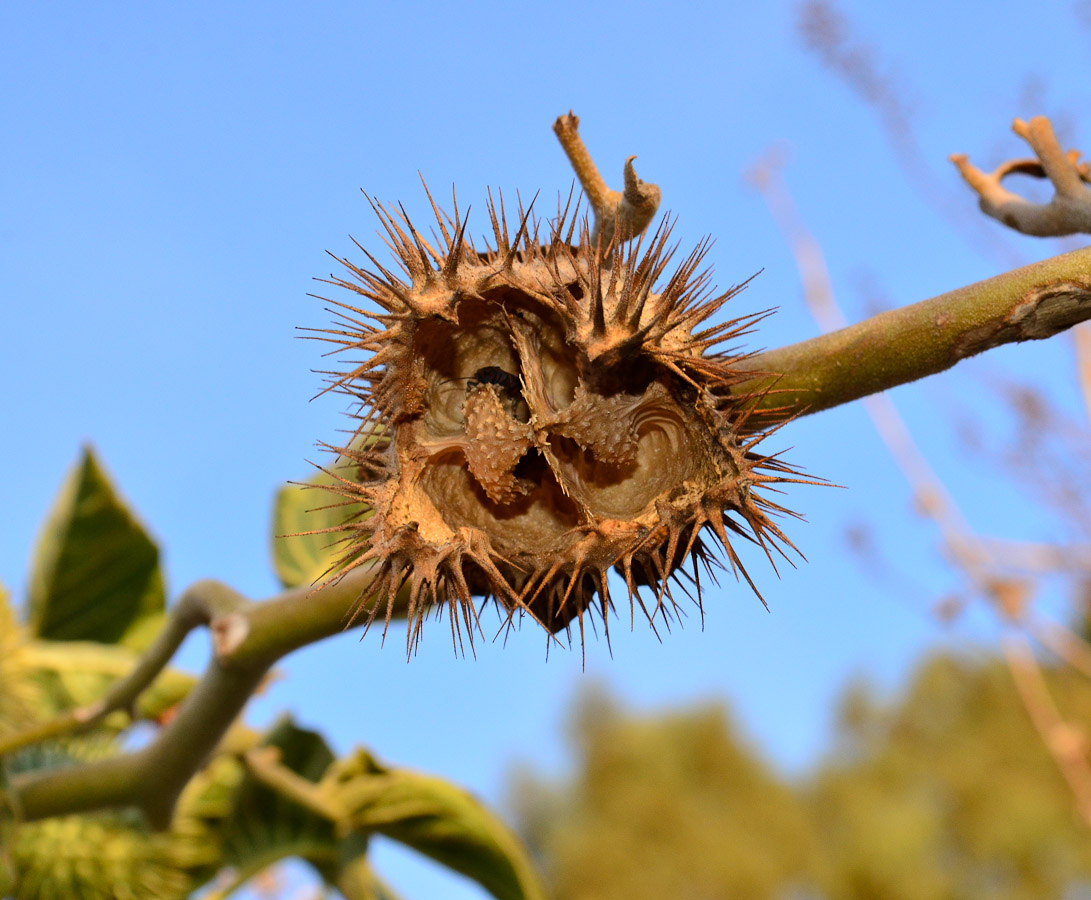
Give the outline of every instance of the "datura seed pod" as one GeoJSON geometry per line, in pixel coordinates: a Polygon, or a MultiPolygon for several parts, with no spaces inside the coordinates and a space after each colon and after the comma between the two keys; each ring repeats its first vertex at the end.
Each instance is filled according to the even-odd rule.
{"type": "Polygon", "coordinates": [[[751,415],[756,398],[736,388],[755,373],[740,371],[736,352],[722,348],[748,331],[761,315],[713,324],[709,321],[740,288],[717,294],[709,289],[709,271],[698,271],[709,246],[706,240],[668,275],[670,226],[662,225],[643,249],[643,238],[628,245],[591,243],[585,219],[574,245],[577,214],[560,208],[543,242],[538,223],[522,210],[512,238],[503,208],[488,203],[495,248],[478,252],[465,237],[466,222],[434,208],[439,234],[428,242],[404,214],[373,205],[404,276],[392,273],[366,251],[372,270],[341,260],[351,275],[329,279],[368,303],[333,301],[339,325],[322,333],[342,351],[364,355],[331,376],[331,387],[358,399],[356,436],[337,451],[350,466],[331,469],[345,502],[364,502],[370,511],[346,525],[340,571],[370,564],[373,574],[367,594],[372,616],[407,590],[410,650],[429,607],[446,601],[455,634],[480,628],[476,598],[493,598],[505,609],[507,625],[527,614],[553,634],[577,622],[581,638],[589,613],[609,625],[611,568],[625,581],[631,613],[638,604],[652,624],[676,614],[670,583],[684,576],[700,605],[699,562],[711,572],[704,534],[713,533],[732,569],[752,584],[728,536],[736,534],[769,550],[791,545],[769,516],[788,511],[765,496],[764,486],[793,479],[791,467],[754,449],[764,436],[751,415]]]}
{"type": "Polygon", "coordinates": [[[60,817],[16,826],[9,850],[18,873],[13,890],[3,896],[18,900],[134,900],[174,900],[188,895],[195,885],[186,865],[191,848],[186,839],[172,832],[151,833],[139,822],[118,813],[60,817]]]}

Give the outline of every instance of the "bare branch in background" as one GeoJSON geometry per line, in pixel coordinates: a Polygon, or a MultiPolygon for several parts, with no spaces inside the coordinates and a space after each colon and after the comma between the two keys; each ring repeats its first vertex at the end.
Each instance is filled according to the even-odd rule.
{"type": "Polygon", "coordinates": [[[981,540],[991,557],[1003,560],[1008,570],[1034,576],[1062,572],[1069,574],[1091,574],[1091,545],[1082,544],[1070,545],[1016,541],[986,537],[981,540]]]}
{"type": "MultiPolygon", "coordinates": [[[[974,572],[982,555],[976,546],[977,541],[963,516],[917,446],[908,427],[887,394],[879,393],[863,398],[862,402],[878,433],[913,490],[917,506],[939,526],[944,542],[950,551],[969,571],[974,572]]],[[[846,327],[848,323],[837,303],[821,246],[806,227],[784,182],[781,162],[777,157],[766,156],[751,169],[748,177],[761,193],[796,260],[806,304],[816,322],[825,333],[846,327]]]]}
{"type": "MultiPolygon", "coordinates": [[[[1003,163],[987,175],[970,163],[966,154],[952,154],[950,158],[967,182],[979,194],[981,210],[1012,228],[1029,235],[1058,236],[1091,232],[1091,189],[1086,184],[1091,181],[1091,164],[1080,160],[1080,152],[1074,149],[1064,152],[1047,117],[1039,116],[1025,122],[1016,118],[1012,129],[1027,141],[1036,154],[1037,159],[1016,159],[1003,163]],[[1022,174],[1051,180],[1055,190],[1053,198],[1045,204],[1031,202],[1002,186],[1003,178],[1013,174],[1022,174]]],[[[1074,329],[1073,335],[1077,364],[1077,377],[1088,414],[1091,419],[1091,330],[1085,325],[1074,329]]]]}
{"type": "MultiPolygon", "coordinates": [[[[921,195],[974,246],[1006,266],[1020,265],[1025,261],[1016,249],[998,238],[995,232],[985,230],[980,219],[968,215],[966,207],[936,175],[922,153],[914,132],[910,104],[903,98],[896,78],[883,73],[881,62],[874,48],[853,37],[848,19],[829,0],[811,0],[800,7],[798,26],[807,46],[869,106],[877,111],[899,163],[921,195]]],[[[1015,168],[986,175],[973,168],[962,157],[952,157],[969,182],[967,172],[972,169],[983,186],[993,178],[997,183],[986,188],[1027,203],[999,186],[1000,178],[1018,171],[1043,178],[1045,171],[1040,160],[1014,161],[1015,168]]],[[[1088,413],[1091,419],[1091,327],[1081,326],[1073,330],[1080,383],[1088,413]]],[[[1039,107],[1043,90],[1041,80],[1033,79],[1024,88],[1021,100],[1025,108],[1039,107]]],[[[1091,2],[1082,0],[1075,8],[1076,16],[1085,27],[1091,27],[1091,2]]],[[[1083,180],[1087,180],[1087,164],[1072,160],[1083,180]]],[[[1065,158],[1059,166],[1062,170],[1069,161],[1065,158]]],[[[1061,235],[1072,235],[1073,231],[1061,231],[1061,235]]]]}
{"type": "Polygon", "coordinates": [[[1004,641],[1005,656],[1017,688],[1034,725],[1045,745],[1056,761],[1074,796],[1079,814],[1086,823],[1091,824],[1091,773],[1087,761],[1087,740],[1082,730],[1063,719],[1050,694],[1042,672],[1024,638],[1013,637],[1004,641]]]}
{"type": "Polygon", "coordinates": [[[1024,264],[1026,260],[1022,253],[985,226],[978,217],[970,214],[955,192],[937,173],[922,150],[914,130],[911,104],[905,99],[897,78],[884,73],[884,66],[876,49],[852,34],[850,20],[829,0],[811,0],[800,6],[797,26],[806,46],[817,55],[825,66],[844,81],[866,105],[876,111],[898,163],[919,195],[977,250],[1007,268],[1024,264]]]}
{"type": "Polygon", "coordinates": [[[1091,328],[1086,325],[1081,325],[1073,329],[1073,337],[1076,356],[1077,372],[1077,379],[1083,398],[1089,420],[1091,420],[1091,328]]]}
{"type": "MultiPolygon", "coordinates": [[[[1005,658],[1029,716],[1070,787],[1082,819],[1091,826],[1091,768],[1084,752],[1086,743],[1079,728],[1063,719],[1050,695],[1044,677],[1028,646],[1028,634],[1074,669],[1091,677],[1091,646],[1080,635],[1061,624],[1044,620],[1035,615],[1031,605],[1039,582],[1010,575],[1007,554],[996,552],[998,545],[985,542],[971,529],[952,496],[931,469],[889,396],[881,392],[867,397],[862,402],[887,448],[909,482],[920,511],[938,525],[948,560],[963,575],[965,596],[982,598],[1003,622],[1024,633],[1005,642],[1005,658]]],[[[844,328],[846,321],[838,305],[820,244],[806,227],[783,180],[781,160],[768,155],[751,170],[750,179],[763,195],[796,260],[807,306],[822,329],[844,328]]],[[[962,593],[946,598],[932,610],[942,621],[961,612],[964,601],[962,593]]],[[[1041,546],[1024,555],[1042,557],[1041,546]]]]}
{"type": "Polygon", "coordinates": [[[1091,451],[1091,436],[1081,417],[1076,417],[1057,407],[1046,393],[1024,384],[1002,380],[997,390],[1013,418],[1013,436],[1003,442],[978,434],[976,429],[964,429],[964,439],[969,450],[978,458],[995,463],[1011,475],[1012,483],[1036,503],[1049,510],[1056,522],[1070,529],[1080,542],[1091,538],[1091,476],[1086,461],[1091,451]]]}
{"type": "Polygon", "coordinates": [[[1028,122],[1015,118],[1012,129],[1031,146],[1037,158],[1008,160],[988,175],[970,163],[966,154],[952,154],[950,158],[967,182],[979,194],[981,210],[1014,230],[1030,235],[1047,237],[1091,232],[1091,191],[1086,182],[1091,181],[1091,165],[1080,161],[1080,152],[1074,149],[1064,152],[1058,142],[1048,118],[1039,115],[1028,122]],[[1044,204],[1031,202],[1003,187],[1002,180],[1011,174],[1022,174],[1051,180],[1055,193],[1049,203],[1044,204]]]}

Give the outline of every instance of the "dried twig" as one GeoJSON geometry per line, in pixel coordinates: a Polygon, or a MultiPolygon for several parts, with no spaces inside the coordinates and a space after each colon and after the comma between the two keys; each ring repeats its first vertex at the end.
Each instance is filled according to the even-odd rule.
{"type": "Polygon", "coordinates": [[[1050,650],[1061,660],[1087,677],[1091,677],[1091,645],[1081,636],[1071,629],[1058,623],[1032,618],[1027,622],[1027,628],[1037,641],[1050,650]]]}
{"type": "Polygon", "coordinates": [[[645,230],[653,218],[661,200],[661,192],[657,185],[643,182],[636,174],[632,164],[636,156],[628,156],[624,166],[624,191],[619,192],[608,187],[578,132],[579,118],[571,112],[556,119],[553,128],[582,186],[594,213],[594,226],[591,236],[592,244],[601,237],[604,248],[610,245],[616,231],[624,242],[636,237],[645,230]]]}
{"type": "Polygon", "coordinates": [[[1080,152],[1076,150],[1063,151],[1046,116],[1038,116],[1027,122],[1015,118],[1012,129],[1032,147],[1038,159],[1011,159],[987,174],[971,164],[965,154],[952,154],[950,158],[967,182],[980,195],[980,207],[987,214],[1016,230],[1029,235],[1042,236],[1059,236],[1077,233],[1091,233],[1091,190],[1085,182],[1091,181],[1091,165],[1080,161],[1080,152]],[[1034,203],[1004,188],[1000,182],[1010,174],[1023,174],[1051,180],[1055,191],[1053,198],[1046,204],[1034,203]]]}

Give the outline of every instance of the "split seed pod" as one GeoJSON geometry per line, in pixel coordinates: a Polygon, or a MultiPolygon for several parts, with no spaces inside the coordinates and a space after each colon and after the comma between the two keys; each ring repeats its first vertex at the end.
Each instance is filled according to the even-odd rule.
{"type": "Polygon", "coordinates": [[[700,605],[699,562],[710,568],[703,532],[712,531],[731,568],[753,586],[728,536],[739,535],[769,550],[791,545],[769,515],[787,512],[760,489],[794,474],[783,461],[754,451],[763,435],[751,421],[754,397],[731,390],[755,374],[741,371],[733,349],[717,349],[745,334],[762,315],[709,325],[709,321],[740,288],[716,295],[708,289],[709,271],[698,271],[709,245],[706,240],[666,277],[670,226],[661,226],[647,246],[592,246],[585,223],[573,245],[577,214],[561,208],[542,242],[538,224],[523,210],[513,239],[503,209],[489,200],[494,248],[478,252],[465,238],[466,222],[434,208],[439,233],[430,244],[405,216],[373,205],[404,276],[393,274],[368,253],[372,271],[341,259],[351,276],[330,278],[368,303],[333,301],[340,326],[323,333],[343,351],[364,353],[347,371],[330,373],[331,387],[359,399],[355,437],[337,451],[351,468],[336,470],[334,490],[348,502],[366,504],[372,512],[343,526],[346,549],[338,570],[374,566],[366,597],[373,618],[385,601],[387,620],[398,591],[408,590],[409,648],[415,646],[424,614],[435,604],[448,603],[453,633],[479,628],[475,598],[493,598],[504,608],[508,625],[526,613],[553,634],[577,622],[582,640],[587,615],[601,617],[607,632],[612,608],[607,575],[614,568],[625,580],[631,612],[638,604],[652,625],[677,613],[670,582],[686,577],[700,605]]]}

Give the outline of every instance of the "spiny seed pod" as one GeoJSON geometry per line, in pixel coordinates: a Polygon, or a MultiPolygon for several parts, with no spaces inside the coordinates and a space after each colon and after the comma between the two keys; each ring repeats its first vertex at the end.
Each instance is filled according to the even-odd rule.
{"type": "Polygon", "coordinates": [[[62,817],[17,826],[12,851],[18,875],[12,897],[16,900],[65,900],[76,897],[92,900],[180,900],[195,888],[192,879],[180,863],[179,840],[171,833],[150,834],[141,824],[128,821],[122,816],[104,814],[62,817]]]}
{"type": "Polygon", "coordinates": [[[387,622],[396,593],[407,587],[410,651],[419,637],[423,614],[436,603],[448,602],[453,635],[480,627],[474,597],[494,598],[506,611],[506,624],[527,613],[553,634],[577,621],[582,642],[586,614],[601,616],[607,633],[612,609],[607,575],[613,567],[624,577],[632,616],[635,602],[651,621],[677,613],[670,580],[685,574],[700,606],[699,561],[711,573],[702,531],[712,530],[733,570],[754,587],[728,537],[732,532],[769,550],[791,545],[769,515],[788,512],[758,490],[767,484],[797,480],[785,462],[754,452],[763,435],[749,417],[755,398],[732,390],[755,373],[740,371],[733,350],[712,350],[743,335],[763,314],[711,325],[707,322],[740,288],[716,295],[708,289],[709,271],[697,272],[710,244],[702,242],[655,291],[672,257],[667,223],[649,240],[649,248],[591,245],[584,220],[578,245],[572,243],[577,217],[569,202],[551,225],[548,242],[539,241],[539,224],[523,211],[513,239],[503,209],[490,198],[488,206],[496,248],[478,252],[465,238],[466,222],[433,206],[442,242],[428,243],[401,209],[396,215],[373,203],[395,257],[408,278],[397,277],[365,250],[372,272],[341,258],[351,277],[329,279],[377,306],[378,310],[334,300],[339,327],[321,332],[341,350],[364,353],[346,372],[331,372],[331,387],[359,400],[355,438],[337,451],[352,466],[333,488],[348,503],[364,502],[373,512],[344,526],[346,547],[339,570],[374,565],[368,596],[386,597],[387,622]]]}

